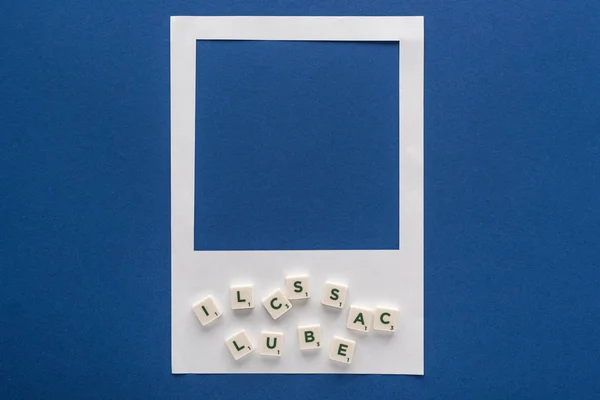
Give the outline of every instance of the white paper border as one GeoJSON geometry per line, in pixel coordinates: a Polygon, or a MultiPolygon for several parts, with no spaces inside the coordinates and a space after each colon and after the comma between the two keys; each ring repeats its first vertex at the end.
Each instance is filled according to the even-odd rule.
{"type": "MultiPolygon", "coordinates": [[[[424,69],[424,17],[202,17],[180,16],[171,18],[171,168],[172,300],[172,373],[348,373],[423,374],[423,91],[424,69]],[[280,251],[194,251],[194,180],[195,146],[196,48],[196,40],[280,40],[305,41],[400,41],[399,95],[400,99],[399,159],[400,185],[400,250],[280,251]],[[311,274],[314,304],[318,302],[323,279],[336,278],[350,282],[351,290],[366,304],[369,297],[401,306],[405,332],[397,332],[393,339],[376,337],[357,344],[366,348],[378,362],[369,361],[364,355],[362,363],[356,363],[343,370],[321,360],[308,362],[296,355],[288,355],[288,360],[274,366],[263,362],[231,363],[225,352],[215,348],[224,347],[221,336],[224,331],[236,329],[239,322],[228,320],[215,330],[202,332],[190,311],[191,304],[207,294],[226,292],[234,277],[261,278],[267,282],[278,270],[282,283],[285,275],[292,272],[295,265],[302,265],[298,272],[311,274]],[[378,297],[385,290],[398,293],[396,301],[394,294],[378,297]],[[256,264],[254,268],[239,267],[241,260],[248,266],[256,264]],[[378,282],[378,278],[386,277],[385,282],[378,282]]],[[[246,320],[246,324],[282,330],[282,325],[272,328],[269,321],[258,315],[255,323],[246,320]]],[[[225,318],[232,313],[224,296],[220,304],[225,318]]],[[[331,326],[330,338],[335,332],[345,337],[353,337],[347,331],[331,326]]],[[[335,316],[337,325],[345,326],[345,312],[343,317],[335,316]]],[[[255,293],[258,306],[263,293],[255,293]]],[[[286,335],[287,342],[294,342],[295,337],[286,335]]],[[[255,310],[256,315],[265,310],[255,310]]]]}

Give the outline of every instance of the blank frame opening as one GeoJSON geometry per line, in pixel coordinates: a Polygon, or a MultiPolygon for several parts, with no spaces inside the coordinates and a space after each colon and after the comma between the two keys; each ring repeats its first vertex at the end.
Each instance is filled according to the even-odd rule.
{"type": "Polygon", "coordinates": [[[194,234],[194,250],[366,250],[399,249],[399,55],[398,42],[299,42],[277,41],[199,41],[197,42],[194,234]]]}

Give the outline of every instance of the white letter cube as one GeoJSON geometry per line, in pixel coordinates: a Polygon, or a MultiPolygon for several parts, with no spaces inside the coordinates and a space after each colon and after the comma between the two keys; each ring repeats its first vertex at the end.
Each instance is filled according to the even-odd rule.
{"type": "Polygon", "coordinates": [[[253,289],[253,285],[241,285],[237,286],[230,286],[230,298],[231,308],[235,310],[242,309],[247,309],[254,308],[253,289]]]}
{"type": "Polygon", "coordinates": [[[395,308],[383,307],[377,307],[374,313],[374,327],[375,331],[396,332],[399,320],[399,310],[395,308]]]}
{"type": "Polygon", "coordinates": [[[373,310],[352,305],[350,308],[347,321],[347,328],[353,330],[364,332],[370,332],[373,318],[373,310]]]}
{"type": "Polygon", "coordinates": [[[348,287],[344,285],[326,282],[324,286],[322,301],[321,300],[322,304],[328,306],[336,308],[343,308],[345,305],[348,289],[348,287]]]}
{"type": "Polygon", "coordinates": [[[307,299],[310,297],[309,276],[288,276],[285,281],[286,285],[286,293],[287,297],[291,300],[307,299]]]}
{"type": "Polygon", "coordinates": [[[225,344],[231,353],[234,359],[237,360],[245,356],[253,351],[254,347],[251,343],[250,339],[248,335],[245,330],[243,330],[229,337],[225,340],[225,344]]]}
{"type": "Polygon", "coordinates": [[[208,325],[222,315],[218,308],[212,296],[209,296],[204,299],[198,303],[194,305],[193,310],[197,318],[203,326],[208,325]]]}
{"type": "Polygon", "coordinates": [[[299,346],[301,350],[305,350],[318,349],[322,347],[322,334],[321,327],[318,323],[317,325],[301,326],[298,327],[298,338],[299,346]]]}
{"type": "Polygon", "coordinates": [[[350,364],[352,363],[356,345],[355,341],[335,336],[334,337],[331,342],[329,352],[329,358],[335,361],[346,364],[350,364]]]}
{"type": "Polygon", "coordinates": [[[287,312],[292,308],[292,305],[282,291],[278,289],[263,300],[262,303],[273,319],[275,320],[287,312]]]}
{"type": "Polygon", "coordinates": [[[283,355],[284,341],[284,334],[281,332],[276,332],[262,331],[261,334],[260,355],[275,356],[279,357],[283,355]]]}

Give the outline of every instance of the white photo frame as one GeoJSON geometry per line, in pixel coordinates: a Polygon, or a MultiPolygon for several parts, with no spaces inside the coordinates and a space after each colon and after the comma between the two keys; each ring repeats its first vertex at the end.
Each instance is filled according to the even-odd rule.
{"type": "Polygon", "coordinates": [[[171,18],[171,180],[172,373],[342,373],[423,375],[424,369],[423,248],[423,130],[424,18],[419,17],[212,17],[179,16],[171,18]],[[236,251],[194,251],[195,106],[196,90],[196,44],[199,40],[367,41],[384,41],[399,42],[399,116],[399,188],[399,250],[236,251]],[[373,308],[379,305],[400,308],[400,323],[395,334],[370,333],[365,335],[346,329],[346,319],[350,303],[373,308]],[[225,337],[245,328],[257,348],[261,330],[285,332],[285,355],[274,360],[254,353],[235,362],[224,344],[225,337]],[[312,297],[304,303],[294,304],[289,313],[274,322],[259,301],[274,289],[283,288],[286,275],[310,276],[312,297]],[[341,311],[329,309],[320,304],[321,289],[326,281],[338,282],[349,286],[349,304],[341,311]],[[298,325],[322,324],[324,348],[308,354],[299,350],[296,332],[298,325]],[[328,359],[328,344],[335,335],[357,341],[353,364],[345,366],[328,359]],[[239,312],[231,309],[228,302],[229,287],[235,284],[254,284],[256,308],[239,312]],[[192,305],[208,295],[214,296],[223,315],[210,326],[201,327],[192,311],[192,305]]]}

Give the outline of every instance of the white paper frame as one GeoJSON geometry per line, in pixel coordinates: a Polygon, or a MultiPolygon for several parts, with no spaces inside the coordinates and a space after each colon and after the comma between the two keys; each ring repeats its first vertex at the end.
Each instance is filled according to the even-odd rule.
{"type": "Polygon", "coordinates": [[[423,374],[423,90],[424,68],[424,17],[203,17],[181,16],[171,18],[171,209],[172,293],[172,373],[340,373],[423,374]],[[195,146],[196,40],[374,41],[400,41],[399,67],[400,127],[399,132],[400,214],[400,250],[270,251],[194,251],[194,188],[195,146]],[[387,305],[400,307],[400,324],[394,336],[373,332],[364,336],[345,328],[348,306],[342,311],[330,310],[320,304],[321,289],[326,279],[349,285],[349,304],[368,306],[387,305]],[[235,363],[224,345],[224,338],[244,327],[257,346],[261,330],[282,331],[285,335],[285,354],[276,360],[254,353],[235,363]],[[292,311],[273,322],[259,301],[275,288],[284,288],[285,275],[308,274],[311,280],[312,296],[305,304],[295,302],[292,311]],[[336,335],[357,340],[354,364],[347,366],[338,365],[327,357],[330,339],[336,335]],[[308,354],[297,349],[296,326],[321,323],[325,348],[308,354]],[[250,311],[232,311],[228,302],[229,285],[254,283],[256,309],[250,311]],[[209,294],[214,296],[224,314],[212,326],[201,327],[191,309],[193,304],[209,294]]]}

